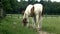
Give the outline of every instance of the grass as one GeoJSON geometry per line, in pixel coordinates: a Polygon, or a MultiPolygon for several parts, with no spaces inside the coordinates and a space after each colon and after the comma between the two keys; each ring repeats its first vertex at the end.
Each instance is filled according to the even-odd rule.
{"type": "Polygon", "coordinates": [[[42,25],[43,29],[44,30],[48,32],[52,32],[56,34],[60,34],[60,16],[47,16],[49,17],[44,17],[42,25]]]}
{"type": "MultiPolygon", "coordinates": [[[[18,14],[7,14],[7,16],[3,19],[1,20],[0,27],[0,34],[38,34],[38,32],[37,32],[33,29],[25,27],[22,26],[22,15],[18,14]]],[[[56,15],[57,16],[54,15],[50,16],[52,15],[48,15],[43,17],[42,30],[45,31],[50,32],[51,34],[51,32],[56,34],[60,34],[60,16],[56,15]]],[[[31,23],[31,18],[30,21],[31,23]]]]}
{"type": "Polygon", "coordinates": [[[13,15],[10,14],[8,15],[3,19],[1,20],[0,27],[0,34],[36,34],[38,33],[34,30],[30,28],[24,27],[22,27],[22,23],[21,19],[22,21],[21,15],[11,14],[13,15]]]}

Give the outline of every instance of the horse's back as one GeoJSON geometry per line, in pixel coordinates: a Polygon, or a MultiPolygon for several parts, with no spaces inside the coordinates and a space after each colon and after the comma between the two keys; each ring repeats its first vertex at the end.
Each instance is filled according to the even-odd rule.
{"type": "Polygon", "coordinates": [[[34,11],[39,13],[39,12],[42,12],[43,9],[43,5],[42,4],[34,4],[34,7],[35,8],[34,11]],[[38,12],[38,11],[40,11],[38,12]]]}
{"type": "Polygon", "coordinates": [[[31,5],[32,4],[28,5],[25,11],[26,14],[28,15],[32,15],[39,14],[41,12],[42,14],[43,5],[41,4],[37,4],[31,5]]]}

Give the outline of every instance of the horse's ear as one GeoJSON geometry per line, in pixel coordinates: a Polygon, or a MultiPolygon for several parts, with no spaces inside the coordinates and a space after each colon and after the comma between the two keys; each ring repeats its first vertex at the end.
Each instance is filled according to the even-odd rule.
{"type": "Polygon", "coordinates": [[[24,14],[24,12],[26,11],[22,10],[22,14],[24,14]]]}

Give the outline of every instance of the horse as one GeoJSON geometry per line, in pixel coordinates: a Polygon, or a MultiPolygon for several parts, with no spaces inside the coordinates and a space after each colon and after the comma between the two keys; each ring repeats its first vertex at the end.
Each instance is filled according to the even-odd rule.
{"type": "Polygon", "coordinates": [[[42,26],[42,18],[43,6],[42,4],[33,4],[35,5],[29,4],[31,5],[28,5],[24,13],[23,18],[23,25],[25,26],[29,26],[29,18],[30,14],[32,17],[32,23],[33,27],[40,29],[42,26]]]}

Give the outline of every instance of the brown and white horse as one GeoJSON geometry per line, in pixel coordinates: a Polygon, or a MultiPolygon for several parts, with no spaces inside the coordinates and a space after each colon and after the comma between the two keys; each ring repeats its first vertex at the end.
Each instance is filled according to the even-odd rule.
{"type": "Polygon", "coordinates": [[[25,27],[27,25],[28,27],[29,23],[29,17],[30,15],[34,17],[32,17],[33,22],[32,23],[35,28],[41,28],[42,26],[42,17],[43,5],[41,4],[37,4],[31,5],[32,4],[28,5],[24,13],[23,19],[23,23],[25,27]]]}

